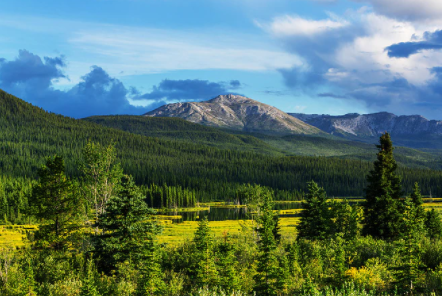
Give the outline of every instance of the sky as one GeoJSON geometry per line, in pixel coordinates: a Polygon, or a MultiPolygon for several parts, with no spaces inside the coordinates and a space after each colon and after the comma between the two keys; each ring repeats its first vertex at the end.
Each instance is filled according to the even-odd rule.
{"type": "Polygon", "coordinates": [[[46,110],[76,118],[81,118],[94,115],[129,114],[141,115],[166,103],[208,100],[222,94],[239,94],[276,107],[286,112],[339,115],[349,113],[368,113],[385,111],[401,115],[419,114],[429,119],[442,120],[442,5],[441,0],[169,0],[82,0],[70,1],[48,0],[1,0],[0,8],[0,88],[46,110]]]}

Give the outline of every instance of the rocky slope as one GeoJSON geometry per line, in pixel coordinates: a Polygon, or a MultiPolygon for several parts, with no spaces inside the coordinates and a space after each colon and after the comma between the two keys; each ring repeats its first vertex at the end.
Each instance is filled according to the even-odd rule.
{"type": "Polygon", "coordinates": [[[377,137],[382,133],[386,131],[393,136],[418,136],[431,135],[433,136],[442,135],[442,121],[429,120],[419,115],[405,116],[397,116],[393,114],[384,112],[368,114],[361,115],[359,114],[349,114],[341,116],[319,115],[314,114],[312,115],[292,113],[289,114],[328,133],[367,137],[377,137]]]}
{"type": "Polygon", "coordinates": [[[325,134],[320,130],[276,108],[239,95],[221,95],[211,100],[202,102],[192,102],[169,104],[147,113],[143,116],[160,117],[178,117],[193,122],[209,126],[226,128],[249,132],[253,132],[285,134],[325,134]]]}

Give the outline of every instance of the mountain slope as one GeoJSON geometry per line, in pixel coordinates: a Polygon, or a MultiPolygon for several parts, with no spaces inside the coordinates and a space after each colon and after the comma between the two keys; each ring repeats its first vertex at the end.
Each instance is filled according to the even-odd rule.
{"type": "MultiPolygon", "coordinates": [[[[251,151],[268,155],[281,156],[286,155],[291,156],[295,155],[337,157],[345,159],[355,159],[371,161],[375,160],[376,150],[375,145],[355,141],[345,140],[341,138],[330,136],[326,137],[322,136],[295,135],[277,136],[215,128],[189,122],[179,118],[128,116],[95,116],[83,119],[102,125],[123,130],[132,133],[146,136],[201,144],[220,148],[247,151],[251,151]]],[[[396,158],[401,166],[405,166],[413,168],[423,168],[442,169],[441,155],[435,155],[409,148],[397,147],[395,151],[396,158]]]]}
{"type": "Polygon", "coordinates": [[[178,117],[188,121],[209,126],[226,128],[250,132],[254,132],[286,134],[322,134],[323,132],[283,112],[276,108],[253,100],[242,96],[232,95],[222,95],[208,101],[202,102],[195,102],[168,104],[145,114],[145,116],[156,117],[178,117]]]}
{"type": "Polygon", "coordinates": [[[418,115],[406,116],[397,116],[393,114],[385,112],[380,113],[366,114],[361,115],[356,113],[339,116],[322,115],[314,114],[310,115],[306,114],[290,113],[292,116],[318,128],[325,132],[349,139],[359,140],[369,142],[375,142],[382,132],[389,132],[397,145],[419,148],[442,148],[442,121],[430,120],[418,115]]]}
{"type": "Polygon", "coordinates": [[[274,147],[255,137],[244,134],[232,134],[227,131],[190,122],[180,118],[158,117],[132,116],[125,115],[123,116],[95,116],[82,119],[94,123],[104,126],[118,129],[132,133],[150,137],[154,137],[171,140],[185,141],[227,149],[250,151],[277,156],[283,156],[284,154],[278,148],[274,147]]]}

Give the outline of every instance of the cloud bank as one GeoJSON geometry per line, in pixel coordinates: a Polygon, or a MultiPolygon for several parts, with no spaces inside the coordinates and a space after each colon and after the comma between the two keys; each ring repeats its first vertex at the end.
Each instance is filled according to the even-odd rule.
{"type": "MultiPolygon", "coordinates": [[[[441,119],[442,90],[439,86],[442,82],[442,25],[435,25],[433,11],[421,9],[419,13],[412,14],[416,1],[401,0],[396,10],[392,4],[397,0],[388,1],[369,1],[373,6],[374,12],[366,8],[356,12],[349,11],[342,17],[331,15],[325,19],[314,20],[293,16],[283,16],[277,17],[267,23],[259,23],[260,27],[283,44],[286,51],[300,57],[303,62],[302,66],[296,66],[289,69],[280,69],[286,86],[311,98],[327,97],[331,100],[361,101],[371,111],[389,111],[401,114],[414,114],[419,113],[430,118],[441,119]]],[[[442,1],[429,2],[435,11],[442,7],[442,1]]]]}
{"type": "Polygon", "coordinates": [[[241,88],[241,81],[233,80],[229,82],[213,82],[202,80],[164,80],[158,86],[154,86],[151,92],[143,94],[133,87],[127,87],[119,80],[110,76],[102,67],[92,66],[90,72],[81,77],[81,81],[70,89],[62,91],[54,88],[53,83],[62,78],[68,79],[63,70],[67,67],[63,56],[53,58],[49,57],[42,58],[26,50],[20,50],[18,56],[13,60],[0,59],[0,88],[12,94],[44,109],[53,112],[76,118],[81,118],[94,115],[127,114],[140,115],[168,102],[179,101],[194,101],[210,99],[218,95],[227,93],[241,88]],[[131,101],[147,100],[146,107],[134,106],[129,102],[131,101]]]}

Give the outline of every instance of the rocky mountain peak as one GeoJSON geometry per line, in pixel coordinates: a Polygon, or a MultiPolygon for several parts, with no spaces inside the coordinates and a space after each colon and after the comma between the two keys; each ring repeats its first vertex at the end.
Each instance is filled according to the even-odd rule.
{"type": "Polygon", "coordinates": [[[243,104],[260,104],[260,103],[244,96],[231,94],[226,94],[228,95],[221,95],[211,100],[207,101],[207,103],[222,104],[226,105],[243,104]]]}
{"type": "Polygon", "coordinates": [[[227,95],[221,95],[208,101],[170,104],[161,107],[145,114],[145,116],[162,117],[178,117],[192,122],[210,126],[227,128],[244,131],[278,134],[324,134],[320,130],[300,120],[289,115],[274,107],[270,106],[240,95],[229,94],[227,95]]]}

